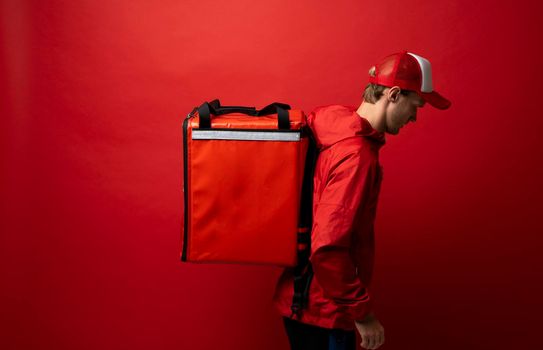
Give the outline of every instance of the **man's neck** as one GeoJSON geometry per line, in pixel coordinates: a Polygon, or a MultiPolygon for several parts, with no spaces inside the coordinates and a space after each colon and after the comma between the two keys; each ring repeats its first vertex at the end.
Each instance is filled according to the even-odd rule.
{"type": "Polygon", "coordinates": [[[385,132],[385,107],[382,99],[374,104],[363,101],[356,111],[359,116],[366,119],[374,129],[380,132],[385,132]]]}

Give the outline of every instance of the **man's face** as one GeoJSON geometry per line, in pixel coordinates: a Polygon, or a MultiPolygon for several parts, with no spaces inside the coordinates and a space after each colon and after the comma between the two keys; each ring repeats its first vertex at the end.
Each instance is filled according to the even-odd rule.
{"type": "Polygon", "coordinates": [[[410,91],[408,95],[398,94],[398,100],[390,105],[389,113],[387,113],[386,122],[386,132],[395,135],[399,133],[400,129],[408,123],[416,121],[418,107],[421,108],[425,105],[425,101],[415,92],[410,91]]]}

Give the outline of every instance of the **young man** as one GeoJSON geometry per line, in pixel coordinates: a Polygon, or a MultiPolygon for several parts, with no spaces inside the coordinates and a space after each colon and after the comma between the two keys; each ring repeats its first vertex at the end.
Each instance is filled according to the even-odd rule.
{"type": "Polygon", "coordinates": [[[293,313],[291,307],[293,296],[293,269],[286,269],[278,281],[274,302],[284,320],[286,330],[292,350],[339,349],[355,349],[355,329],[360,333],[362,341],[361,346],[367,349],[376,349],[384,343],[384,328],[373,313],[372,298],[369,288],[371,281],[374,257],[374,222],[382,174],[378,154],[385,141],[385,133],[396,135],[407,123],[416,121],[418,109],[427,103],[439,109],[447,109],[451,103],[433,90],[431,65],[429,61],[420,56],[404,51],[388,56],[370,70],[370,76],[361,105],[357,108],[339,105],[331,105],[316,108],[308,117],[308,123],[314,133],[319,151],[314,177],[313,218],[310,261],[314,274],[309,286],[307,305],[301,312],[293,313]]]}

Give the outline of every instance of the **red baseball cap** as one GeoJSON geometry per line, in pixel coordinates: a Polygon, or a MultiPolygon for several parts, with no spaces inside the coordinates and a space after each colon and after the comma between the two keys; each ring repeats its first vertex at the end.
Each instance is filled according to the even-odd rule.
{"type": "Polygon", "coordinates": [[[451,102],[442,96],[433,89],[431,63],[425,58],[406,51],[402,51],[388,56],[383,59],[381,63],[375,65],[375,77],[370,76],[370,83],[381,85],[389,87],[397,86],[402,89],[415,91],[421,98],[434,107],[444,110],[450,107],[451,102]]]}

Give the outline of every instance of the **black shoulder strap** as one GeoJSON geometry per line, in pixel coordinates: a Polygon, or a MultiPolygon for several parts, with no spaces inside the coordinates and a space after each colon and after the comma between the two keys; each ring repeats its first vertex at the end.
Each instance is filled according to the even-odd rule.
{"type": "Polygon", "coordinates": [[[309,145],[306,157],[303,180],[298,233],[298,263],[294,270],[294,293],[291,308],[292,312],[291,317],[300,316],[300,312],[308,305],[309,289],[313,274],[313,270],[309,260],[311,249],[312,208],[313,200],[313,180],[318,151],[315,140],[309,127],[307,125],[305,131],[309,139],[309,145]]]}

